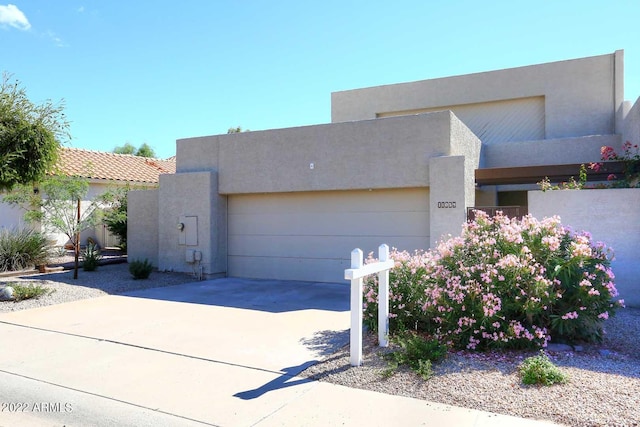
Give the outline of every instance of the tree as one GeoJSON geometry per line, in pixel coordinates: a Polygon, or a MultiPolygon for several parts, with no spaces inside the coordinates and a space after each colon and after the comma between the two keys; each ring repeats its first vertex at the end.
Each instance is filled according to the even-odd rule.
{"type": "Polygon", "coordinates": [[[43,226],[44,230],[62,233],[66,235],[73,244],[75,264],[74,279],[78,277],[80,245],[80,233],[96,225],[99,220],[99,200],[91,201],[88,205],[82,206],[82,202],[86,197],[89,187],[88,180],[80,177],[60,176],[51,176],[41,181],[37,188],[27,185],[18,186],[12,193],[5,196],[3,201],[20,206],[27,210],[24,217],[28,222],[39,223],[43,226]]]}
{"type": "Polygon", "coordinates": [[[33,104],[27,97],[25,89],[21,87],[19,81],[12,81],[12,75],[3,72],[0,88],[0,191],[11,190],[14,186],[40,181],[55,165],[59,149],[63,143],[70,139],[69,124],[63,112],[64,108],[63,102],[55,104],[48,100],[40,105],[33,104]]]}
{"type": "Polygon", "coordinates": [[[240,133],[244,132],[248,132],[251,130],[249,129],[242,129],[241,125],[236,127],[232,127],[227,130],[227,134],[240,133]]]}
{"type": "Polygon", "coordinates": [[[122,146],[118,146],[114,148],[113,153],[120,154],[127,154],[134,155],[136,148],[131,143],[127,142],[122,146]]]}
{"type": "Polygon", "coordinates": [[[138,156],[151,158],[155,158],[156,156],[155,152],[147,143],[143,143],[137,150],[135,155],[138,156]]]}
{"type": "Polygon", "coordinates": [[[155,158],[156,156],[155,151],[147,143],[143,143],[139,148],[137,148],[127,141],[123,146],[118,146],[114,148],[113,152],[117,154],[128,154],[142,157],[155,158]]]}

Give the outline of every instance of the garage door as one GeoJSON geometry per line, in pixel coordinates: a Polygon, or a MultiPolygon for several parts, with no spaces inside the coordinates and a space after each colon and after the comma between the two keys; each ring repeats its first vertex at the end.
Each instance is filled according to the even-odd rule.
{"type": "Polygon", "coordinates": [[[359,246],[366,254],[373,250],[377,255],[377,247],[383,243],[402,249],[412,250],[429,247],[429,192],[428,188],[415,189],[256,194],[246,195],[230,195],[228,199],[228,275],[236,277],[241,277],[330,282],[344,282],[344,269],[350,268],[350,251],[359,246]]]}

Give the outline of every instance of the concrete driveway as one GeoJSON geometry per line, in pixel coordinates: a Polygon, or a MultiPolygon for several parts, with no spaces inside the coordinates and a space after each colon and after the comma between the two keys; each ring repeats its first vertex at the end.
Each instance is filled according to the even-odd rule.
{"type": "MultiPolygon", "coordinates": [[[[52,412],[36,412],[30,407],[27,415],[76,425],[119,425],[174,425],[192,420],[215,425],[253,425],[286,402],[304,393],[312,384],[309,380],[291,378],[311,364],[348,342],[349,314],[347,285],[229,279],[220,279],[129,293],[125,296],[108,296],[0,315],[0,334],[3,343],[0,359],[1,384],[15,383],[16,391],[2,385],[2,402],[24,402],[31,406],[38,402],[58,403],[67,408],[52,412]],[[102,421],[96,412],[94,399],[105,399],[117,407],[110,415],[117,423],[102,421]],[[140,417],[119,419],[117,414],[128,405],[137,413],[144,409],[168,417],[155,417],[146,423],[140,417]],[[83,397],[95,397],[84,403],[83,397]]],[[[6,421],[23,414],[6,408],[0,414],[0,424],[17,425],[6,421]]]]}
{"type": "Polygon", "coordinates": [[[295,376],[305,368],[348,342],[349,314],[349,290],[347,285],[234,279],[220,279],[176,286],[132,292],[126,295],[102,297],[0,315],[0,426],[165,426],[378,425],[442,425],[471,426],[488,425],[543,425],[535,422],[318,382],[295,376]]]}

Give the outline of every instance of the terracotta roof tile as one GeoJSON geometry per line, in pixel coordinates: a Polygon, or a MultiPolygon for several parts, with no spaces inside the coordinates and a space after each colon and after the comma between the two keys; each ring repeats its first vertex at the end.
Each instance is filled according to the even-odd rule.
{"type": "Polygon", "coordinates": [[[159,174],[172,174],[176,172],[176,164],[175,157],[168,159],[157,159],[130,155],[62,147],[57,165],[59,172],[71,176],[81,176],[86,178],[144,183],[159,183],[159,174]]]}

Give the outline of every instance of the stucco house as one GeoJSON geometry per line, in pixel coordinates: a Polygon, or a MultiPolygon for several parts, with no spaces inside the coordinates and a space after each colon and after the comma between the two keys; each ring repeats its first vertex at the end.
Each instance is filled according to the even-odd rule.
{"type": "Polygon", "coordinates": [[[534,180],[545,168],[599,161],[601,145],[620,147],[625,140],[640,143],[640,101],[633,105],[623,100],[623,51],[605,55],[466,75],[336,92],[331,95],[332,123],[292,128],[178,139],[175,174],[160,175],[159,189],[129,193],[129,258],[147,258],[162,270],[190,272],[197,267],[207,277],[223,276],[341,282],[353,247],[373,252],[380,243],[408,250],[429,248],[445,234],[459,234],[469,206],[517,206],[527,209],[527,190],[537,188],[534,180]],[[517,169],[532,174],[523,180],[509,179],[517,169]]]}
{"type": "MultiPolygon", "coordinates": [[[[175,157],[166,160],[141,157],[73,148],[63,147],[60,151],[58,161],[55,168],[58,174],[83,177],[89,180],[89,189],[86,200],[82,204],[88,204],[92,199],[114,187],[129,185],[133,188],[148,188],[157,187],[160,174],[175,174],[175,157]]],[[[11,206],[5,203],[0,203],[0,228],[17,228],[27,226],[23,220],[24,210],[11,206]]],[[[83,232],[81,241],[85,242],[89,236],[101,246],[112,246],[117,243],[116,238],[110,234],[104,225],[100,225],[94,229],[83,232]]],[[[62,245],[66,243],[67,237],[63,234],[53,234],[52,239],[57,239],[57,244],[62,245]]]]}

